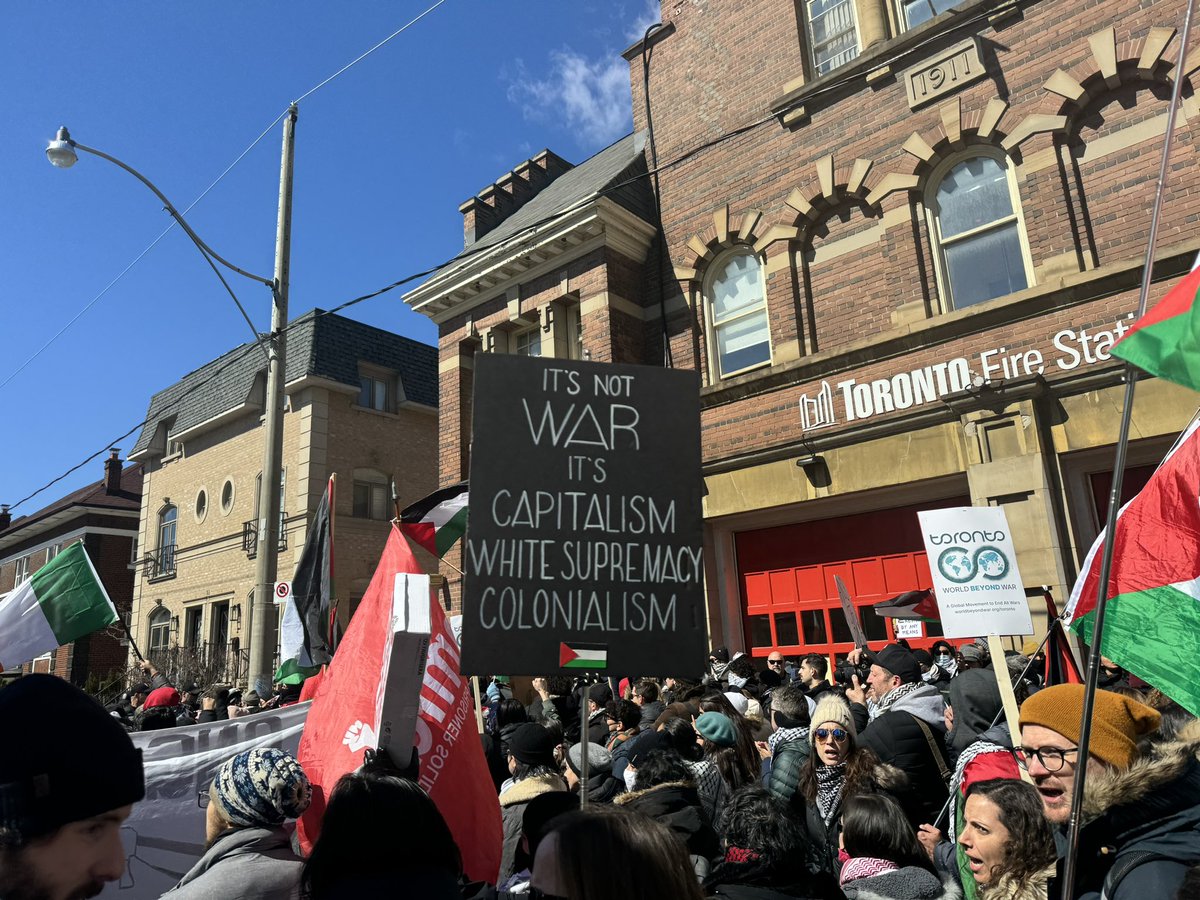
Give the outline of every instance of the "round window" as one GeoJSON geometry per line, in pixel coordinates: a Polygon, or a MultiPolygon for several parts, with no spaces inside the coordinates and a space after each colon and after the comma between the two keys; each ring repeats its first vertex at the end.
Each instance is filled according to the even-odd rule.
{"type": "Polygon", "coordinates": [[[223,513],[227,515],[231,512],[235,496],[234,485],[231,479],[227,479],[223,485],[221,493],[221,505],[223,513]]]}
{"type": "Polygon", "coordinates": [[[207,495],[206,490],[202,488],[197,494],[195,504],[195,516],[198,521],[203,521],[207,512],[207,495]]]}

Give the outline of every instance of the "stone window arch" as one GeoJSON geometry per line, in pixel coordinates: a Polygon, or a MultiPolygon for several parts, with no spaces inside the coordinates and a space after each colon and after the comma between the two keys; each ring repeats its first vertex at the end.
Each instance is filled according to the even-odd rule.
{"type": "Polygon", "coordinates": [[[709,352],[714,380],[729,377],[771,363],[771,346],[763,264],[753,247],[743,244],[736,244],[720,252],[709,265],[705,274],[703,291],[707,308],[709,352]]]}

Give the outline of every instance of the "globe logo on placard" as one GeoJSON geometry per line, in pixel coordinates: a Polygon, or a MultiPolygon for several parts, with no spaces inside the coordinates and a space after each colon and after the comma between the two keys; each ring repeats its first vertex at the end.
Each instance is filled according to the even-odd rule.
{"type": "Polygon", "coordinates": [[[964,548],[959,546],[951,546],[942,551],[938,558],[937,564],[940,572],[948,580],[955,583],[964,583],[972,579],[976,570],[976,565],[968,551],[964,548]]]}
{"type": "Polygon", "coordinates": [[[976,570],[985,578],[991,580],[998,580],[1003,578],[1008,574],[1010,566],[1006,555],[996,547],[990,546],[983,546],[975,551],[973,560],[976,570]]]}

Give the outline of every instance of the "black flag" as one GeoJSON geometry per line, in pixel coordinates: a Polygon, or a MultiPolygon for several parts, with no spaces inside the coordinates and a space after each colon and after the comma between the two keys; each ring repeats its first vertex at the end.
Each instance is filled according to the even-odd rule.
{"type": "Polygon", "coordinates": [[[330,511],[334,479],[330,479],[327,490],[322,497],[307,535],[305,544],[294,575],[292,596],[304,631],[304,645],[298,656],[298,664],[305,668],[322,666],[330,662],[332,655],[329,631],[332,585],[332,524],[330,511]]]}

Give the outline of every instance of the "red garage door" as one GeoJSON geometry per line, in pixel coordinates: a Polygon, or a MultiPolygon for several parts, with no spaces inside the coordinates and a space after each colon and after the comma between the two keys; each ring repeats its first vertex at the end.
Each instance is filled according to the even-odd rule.
{"type": "MultiPolygon", "coordinates": [[[[931,587],[931,577],[917,521],[916,510],[970,504],[966,497],[908,507],[737,534],[737,546],[742,592],[746,644],[753,656],[764,657],[775,649],[789,656],[816,652],[836,661],[855,647],[838,597],[835,576],[840,576],[853,599],[870,646],[877,648],[896,638],[890,621],[877,616],[870,606],[906,591],[931,587]]],[[[924,623],[922,639],[908,639],[912,647],[929,647],[941,634],[937,623],[924,623]]]]}

